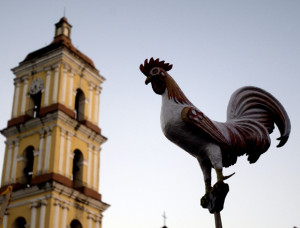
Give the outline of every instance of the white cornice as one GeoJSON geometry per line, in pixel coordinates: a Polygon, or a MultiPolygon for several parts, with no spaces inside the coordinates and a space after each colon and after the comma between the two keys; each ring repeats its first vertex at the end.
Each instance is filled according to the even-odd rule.
{"type": "Polygon", "coordinates": [[[75,130],[71,132],[75,133],[74,136],[88,144],[92,141],[95,141],[96,144],[93,144],[97,147],[99,143],[100,145],[106,141],[105,138],[89,128],[70,117],[63,112],[59,110],[53,113],[49,113],[45,116],[40,118],[35,118],[28,121],[22,124],[19,124],[16,128],[16,126],[9,127],[1,131],[4,136],[8,138],[15,135],[20,134],[19,139],[35,134],[40,134],[41,128],[44,130],[51,129],[57,126],[67,131],[66,125],[75,130]],[[58,122],[58,120],[65,124],[65,125],[58,122]],[[87,137],[79,136],[83,135],[87,137]],[[47,125],[51,123],[51,125],[47,125]],[[46,125],[46,129],[44,129],[46,125]],[[37,129],[33,131],[33,129],[37,129]]]}
{"type": "Polygon", "coordinates": [[[49,52],[43,56],[39,58],[37,58],[33,61],[29,61],[24,63],[18,64],[20,65],[12,69],[13,73],[18,76],[21,75],[23,75],[27,73],[32,71],[34,65],[34,70],[38,71],[37,72],[41,70],[44,70],[45,65],[47,65],[50,63],[54,64],[53,63],[53,61],[57,61],[55,62],[57,63],[61,62],[62,58],[62,49],[64,48],[59,48],[49,52]]]}
{"type": "MultiPolygon", "coordinates": [[[[39,71],[45,70],[45,67],[51,67],[51,65],[59,63],[63,63],[64,61],[72,63],[72,65],[77,66],[77,68],[73,69],[72,70],[78,74],[82,74],[83,72],[83,76],[87,75],[91,76],[94,80],[100,84],[106,79],[103,76],[99,74],[98,70],[89,66],[85,61],[78,57],[78,58],[74,57],[74,55],[71,51],[64,47],[61,47],[49,52],[42,56],[33,60],[34,61],[28,61],[24,63],[18,64],[20,65],[12,69],[13,73],[18,77],[25,75],[23,74],[28,74],[29,71],[30,73],[33,69],[37,72],[41,72],[39,71]],[[83,71],[84,68],[84,73],[83,71]]],[[[88,81],[90,80],[86,78],[88,81]]]]}
{"type": "MultiPolygon", "coordinates": [[[[44,188],[39,188],[37,185],[15,191],[14,191],[11,204],[8,207],[8,209],[17,207],[28,204],[32,204],[32,203],[52,198],[54,198],[71,206],[76,207],[80,203],[91,207],[102,212],[106,210],[109,206],[109,205],[101,201],[96,200],[90,197],[85,195],[74,189],[63,185],[53,181],[53,183],[48,182],[42,187],[44,188]],[[54,193],[67,197],[72,200],[66,200],[65,198],[61,198],[54,195],[54,193]],[[37,196],[33,199],[32,196],[37,196]]],[[[90,212],[88,209],[83,207],[82,209],[88,212],[90,212]]],[[[3,199],[0,199],[0,203],[2,203],[3,199]]]]}

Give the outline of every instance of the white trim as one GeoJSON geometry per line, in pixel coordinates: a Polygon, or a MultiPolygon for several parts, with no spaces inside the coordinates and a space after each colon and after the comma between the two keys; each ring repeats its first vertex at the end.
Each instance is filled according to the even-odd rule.
{"type": "Polygon", "coordinates": [[[37,203],[33,203],[30,207],[31,207],[31,215],[30,224],[30,228],[35,228],[36,222],[36,212],[37,208],[35,207],[37,207],[37,203]]]}
{"type": "Polygon", "coordinates": [[[33,152],[34,157],[35,157],[39,155],[39,150],[37,149],[36,148],[33,152]]]}
{"type": "Polygon", "coordinates": [[[47,133],[46,144],[45,154],[44,163],[44,171],[46,174],[49,170],[50,155],[51,147],[51,131],[50,129],[47,133]]]}
{"type": "Polygon", "coordinates": [[[43,196],[39,196],[39,197],[33,199],[29,197],[35,196],[35,198],[38,194],[46,192],[45,191],[44,189],[40,190],[36,185],[35,187],[27,188],[24,191],[24,189],[14,192],[12,199],[12,201],[8,207],[9,209],[12,208],[18,207],[29,204],[35,202],[46,200],[51,198],[52,196],[52,194],[48,194],[43,196]],[[26,198],[30,198],[31,199],[24,200],[26,198]],[[20,201],[21,198],[23,200],[25,201],[20,201]],[[13,201],[18,201],[16,202],[13,201]]]}
{"type": "Polygon", "coordinates": [[[53,223],[53,227],[59,227],[59,219],[60,215],[59,211],[60,209],[60,205],[58,200],[55,200],[54,207],[54,216],[53,223]]]}
{"type": "Polygon", "coordinates": [[[11,141],[6,143],[8,144],[7,156],[7,160],[4,165],[5,165],[5,173],[4,184],[7,184],[9,180],[9,177],[12,165],[11,167],[11,163],[12,151],[13,145],[11,141]]]}
{"type": "Polygon", "coordinates": [[[43,156],[44,140],[44,132],[41,132],[40,136],[39,151],[38,161],[37,172],[38,174],[42,172],[42,164],[43,156]]]}
{"type": "Polygon", "coordinates": [[[92,162],[92,153],[91,149],[92,145],[90,144],[88,144],[88,160],[87,175],[86,179],[87,181],[87,186],[90,187],[91,183],[91,170],[92,166],[91,168],[92,162]]]}
{"type": "Polygon", "coordinates": [[[66,156],[66,163],[65,176],[69,178],[71,178],[69,170],[70,164],[71,144],[71,133],[69,132],[67,132],[67,141],[66,156]]]}
{"type": "Polygon", "coordinates": [[[46,202],[44,199],[40,204],[41,207],[40,210],[39,226],[39,228],[44,228],[45,221],[46,207],[46,202]]]}
{"type": "Polygon", "coordinates": [[[6,213],[3,217],[3,228],[7,228],[7,224],[8,216],[6,213]]]}
{"type": "MultiPolygon", "coordinates": [[[[97,83],[101,84],[106,79],[101,75],[100,75],[98,70],[87,65],[84,61],[79,58],[74,58],[74,56],[72,52],[67,49],[63,48],[65,49],[59,49],[52,52],[38,59],[34,62],[35,68],[36,66],[37,71],[42,67],[48,64],[50,64],[56,61],[61,62],[63,58],[65,62],[72,66],[75,66],[74,70],[80,74],[83,67],[85,68],[84,74],[91,76],[92,80],[97,82],[97,83]]],[[[32,69],[32,62],[28,62],[26,63],[18,66],[12,69],[13,73],[17,75],[21,75],[31,71],[32,69]]]]}
{"type": "Polygon", "coordinates": [[[88,220],[88,228],[92,228],[92,221],[93,223],[92,218],[90,215],[90,213],[87,218],[88,220]]]}
{"type": "Polygon", "coordinates": [[[63,68],[62,80],[61,91],[61,102],[64,106],[65,104],[66,96],[66,92],[67,86],[66,88],[67,72],[66,66],[64,63],[63,68]]]}
{"type": "Polygon", "coordinates": [[[14,100],[13,113],[12,118],[15,118],[17,116],[19,97],[20,85],[20,81],[15,81],[15,95],[14,100]]]}
{"type": "Polygon", "coordinates": [[[51,68],[49,68],[48,70],[47,68],[46,77],[46,82],[45,86],[46,84],[45,90],[44,105],[44,106],[48,106],[49,98],[50,84],[51,68]]]}
{"type": "Polygon", "coordinates": [[[96,87],[95,96],[95,100],[94,104],[95,102],[94,113],[94,124],[95,122],[97,126],[98,125],[99,117],[99,102],[100,88],[98,87],[96,87]]]}
{"type": "Polygon", "coordinates": [[[25,109],[26,99],[27,95],[26,97],[27,92],[28,82],[28,78],[25,78],[24,80],[23,93],[21,107],[21,115],[24,115],[25,113],[25,109]]]}
{"type": "Polygon", "coordinates": [[[72,109],[73,99],[73,83],[74,75],[74,71],[71,71],[69,75],[70,80],[69,81],[69,92],[68,105],[70,109],[72,109]]]}
{"type": "Polygon", "coordinates": [[[65,133],[63,129],[61,127],[60,129],[60,143],[59,156],[59,160],[58,173],[63,174],[63,170],[62,170],[63,168],[64,154],[65,138],[65,133]]]}
{"type": "Polygon", "coordinates": [[[67,218],[67,210],[69,209],[67,205],[64,205],[62,211],[62,224],[61,222],[62,226],[60,227],[65,228],[67,224],[66,225],[67,220],[66,222],[67,218]]]}
{"type": "MultiPolygon", "coordinates": [[[[4,136],[8,138],[17,134],[23,134],[19,138],[21,139],[35,134],[42,129],[40,128],[34,131],[28,131],[37,128],[42,126],[40,125],[45,125],[51,122],[56,121],[56,123],[49,125],[50,128],[57,127],[61,127],[66,129],[66,125],[74,129],[78,124],[78,122],[70,117],[62,111],[58,111],[56,112],[47,114],[45,117],[39,118],[35,118],[26,122],[26,125],[19,125],[19,129],[14,126],[3,130],[2,133],[4,136]],[[62,122],[63,124],[59,123],[62,122]]],[[[77,131],[79,133],[87,137],[78,136],[80,135],[76,133],[76,137],[86,143],[92,143],[89,139],[93,139],[94,142],[99,144],[92,144],[96,146],[100,145],[106,141],[106,140],[103,136],[98,134],[89,128],[81,124],[77,131]]]]}
{"type": "MultiPolygon", "coordinates": [[[[25,205],[31,204],[33,202],[37,202],[50,199],[52,198],[59,201],[66,205],[70,205],[72,207],[76,208],[78,204],[78,201],[82,202],[84,205],[88,205],[97,210],[101,212],[105,211],[109,206],[109,205],[101,201],[96,200],[85,195],[72,188],[65,186],[54,181],[53,184],[46,184],[44,189],[40,189],[36,186],[16,191],[13,196],[11,204],[8,207],[8,209],[19,207],[25,205]],[[41,194],[50,191],[54,192],[42,196],[38,196],[41,194]],[[20,199],[25,200],[20,202],[20,199]],[[56,192],[57,196],[54,194],[56,192]],[[62,198],[59,197],[62,196],[62,198]]],[[[94,215],[99,215],[99,213],[91,211],[84,207],[82,210],[90,213],[94,215]]],[[[1,204],[1,199],[0,202],[1,204]]]]}
{"type": "Polygon", "coordinates": [[[93,87],[94,87],[91,82],[89,85],[89,98],[88,113],[88,120],[92,121],[90,122],[94,121],[92,119],[92,111],[93,95],[93,87]]]}
{"type": "Polygon", "coordinates": [[[19,141],[17,141],[15,142],[14,151],[13,162],[12,171],[11,180],[12,178],[12,183],[14,183],[16,178],[16,174],[17,160],[18,153],[19,147],[19,141]]]}
{"type": "Polygon", "coordinates": [[[97,174],[99,171],[97,168],[98,163],[97,160],[98,159],[97,152],[94,147],[93,150],[93,162],[94,160],[93,168],[94,172],[93,173],[93,183],[92,188],[96,190],[97,188],[97,174]]]}
{"type": "Polygon", "coordinates": [[[17,158],[17,162],[24,161],[25,159],[23,155],[18,155],[17,158]]]}
{"type": "Polygon", "coordinates": [[[56,103],[57,102],[58,90],[58,80],[59,70],[59,66],[58,64],[55,68],[54,73],[54,79],[53,88],[52,93],[53,91],[52,98],[52,103],[56,103]]]}

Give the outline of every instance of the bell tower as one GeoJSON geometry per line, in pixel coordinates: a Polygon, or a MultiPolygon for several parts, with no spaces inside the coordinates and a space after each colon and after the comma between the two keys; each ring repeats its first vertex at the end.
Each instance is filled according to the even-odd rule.
{"type": "Polygon", "coordinates": [[[99,127],[99,108],[101,88],[104,79],[94,65],[93,61],[73,46],[70,36],[72,27],[64,16],[55,26],[55,33],[53,41],[47,46],[28,54],[22,62],[12,70],[15,75],[14,82],[15,87],[11,117],[6,128],[0,131],[6,138],[6,145],[1,185],[2,189],[10,185],[14,186],[12,199],[3,219],[3,227],[57,228],[74,227],[102,228],[102,212],[110,206],[102,201],[99,191],[99,177],[101,144],[106,141],[99,127]]]}

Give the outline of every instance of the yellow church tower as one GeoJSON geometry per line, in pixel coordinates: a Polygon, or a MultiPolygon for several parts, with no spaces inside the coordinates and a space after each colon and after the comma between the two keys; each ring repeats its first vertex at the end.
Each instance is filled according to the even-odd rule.
{"type": "Polygon", "coordinates": [[[55,26],[55,35],[51,44],[31,53],[11,71],[15,74],[14,83],[15,87],[11,118],[8,122],[7,127],[0,132],[6,137],[6,145],[2,176],[1,189],[5,189],[9,185],[13,185],[13,193],[11,202],[7,209],[3,219],[3,228],[9,228],[29,227],[34,228],[81,228],[102,228],[102,212],[107,209],[109,205],[103,202],[99,192],[100,146],[106,139],[98,126],[99,122],[99,109],[101,86],[104,79],[94,65],[93,61],[73,46],[70,37],[72,27],[64,16],[55,26]]]}

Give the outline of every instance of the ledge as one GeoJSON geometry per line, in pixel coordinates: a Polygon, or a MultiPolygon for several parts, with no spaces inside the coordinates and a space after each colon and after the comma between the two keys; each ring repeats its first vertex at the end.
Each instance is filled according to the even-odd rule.
{"type": "Polygon", "coordinates": [[[33,118],[32,116],[27,115],[23,115],[12,119],[8,121],[7,126],[8,127],[14,126],[19,124],[22,123],[23,123],[33,118]]]}
{"type": "MultiPolygon", "coordinates": [[[[73,119],[75,119],[75,112],[62,104],[58,103],[57,103],[41,108],[39,111],[39,117],[35,117],[37,118],[41,118],[45,117],[48,113],[52,113],[57,111],[59,110],[66,114],[68,116],[73,119]]],[[[29,115],[23,115],[12,119],[8,121],[7,126],[7,128],[21,124],[22,124],[29,120],[33,119],[35,118],[29,115]]],[[[101,130],[98,126],[87,120],[83,120],[79,121],[77,120],[79,123],[83,125],[92,130],[98,134],[101,135],[101,130]]]]}
{"type": "MultiPolygon", "coordinates": [[[[101,201],[101,194],[94,190],[85,186],[78,187],[74,187],[73,181],[66,177],[60,174],[54,173],[46,173],[48,174],[43,174],[33,177],[31,181],[31,186],[35,186],[35,185],[39,186],[39,188],[47,184],[47,183],[55,181],[65,186],[73,189],[76,190],[81,193],[98,201],[101,201]]],[[[2,191],[9,186],[13,186],[13,191],[15,191],[27,188],[26,184],[17,183],[13,183],[0,187],[0,192],[2,191]]]]}

